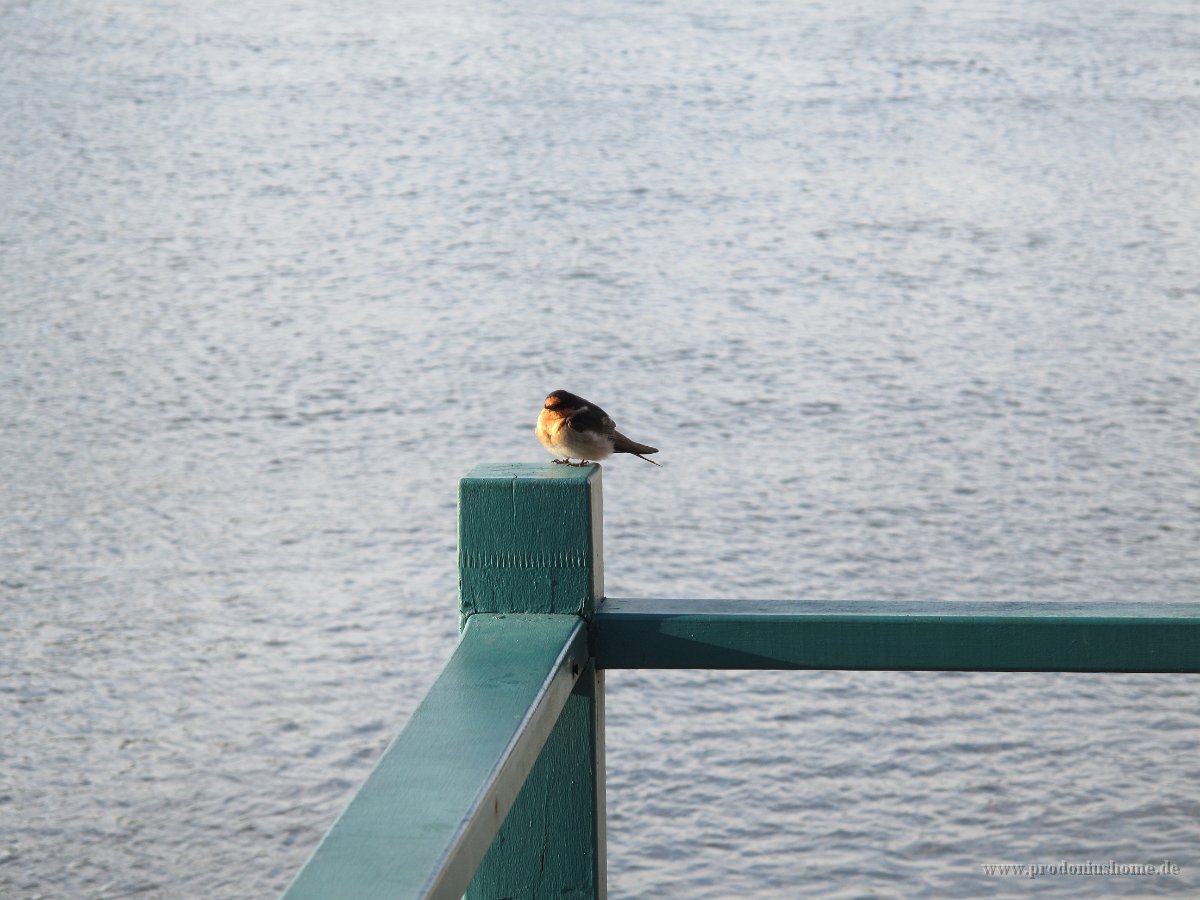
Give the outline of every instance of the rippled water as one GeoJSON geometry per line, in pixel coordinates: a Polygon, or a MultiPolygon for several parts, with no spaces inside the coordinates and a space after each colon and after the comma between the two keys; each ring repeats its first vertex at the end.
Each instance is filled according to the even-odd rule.
{"type": "MultiPolygon", "coordinates": [[[[610,596],[673,596],[1180,601],[1200,596],[1200,265],[1200,22],[1191,3],[670,4],[68,3],[0,3],[0,591],[0,895],[18,897],[268,897],[286,885],[455,645],[455,480],[476,462],[547,459],[531,435],[539,399],[561,386],[601,401],[630,435],[662,448],[663,471],[626,458],[605,466],[607,582],[610,596]]],[[[1040,877],[1038,892],[1067,897],[1200,892],[1200,679],[1168,676],[612,672],[608,683],[610,883],[613,897],[1027,895],[1030,881],[983,875],[981,863],[1176,862],[1180,875],[1160,878],[1040,877]]]]}

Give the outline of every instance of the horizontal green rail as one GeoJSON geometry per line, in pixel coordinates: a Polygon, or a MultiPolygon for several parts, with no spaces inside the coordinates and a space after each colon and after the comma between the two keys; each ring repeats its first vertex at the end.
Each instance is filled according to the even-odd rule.
{"type": "Polygon", "coordinates": [[[592,624],[592,650],[598,668],[793,669],[1115,672],[1200,672],[1200,604],[1166,605],[924,601],[828,602],[804,601],[676,600],[606,600],[598,608],[592,624]]]}
{"type": "Polygon", "coordinates": [[[472,615],[456,651],[415,713],[285,893],[287,900],[346,898],[461,898],[525,782],[588,659],[583,620],[576,616],[521,614],[504,616],[472,615]]]}

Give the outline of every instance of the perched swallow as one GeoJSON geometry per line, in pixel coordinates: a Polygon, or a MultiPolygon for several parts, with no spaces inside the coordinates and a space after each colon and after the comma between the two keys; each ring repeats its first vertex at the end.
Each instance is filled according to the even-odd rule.
{"type": "Polygon", "coordinates": [[[563,390],[556,390],[548,396],[539,415],[535,432],[539,440],[550,453],[556,456],[555,463],[582,466],[593,460],[605,459],[614,453],[630,453],[657,466],[662,466],[642,455],[659,452],[656,448],[632,441],[617,431],[615,424],[603,409],[587,400],[563,390]],[[569,462],[572,457],[582,460],[578,463],[569,462]]]}

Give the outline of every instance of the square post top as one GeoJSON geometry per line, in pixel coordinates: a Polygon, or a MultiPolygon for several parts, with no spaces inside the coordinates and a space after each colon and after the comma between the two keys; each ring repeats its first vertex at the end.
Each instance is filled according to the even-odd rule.
{"type": "Polygon", "coordinates": [[[576,466],[508,463],[478,465],[459,481],[459,586],[461,623],[476,612],[576,614],[590,619],[603,594],[601,469],[598,465],[576,466]]]}

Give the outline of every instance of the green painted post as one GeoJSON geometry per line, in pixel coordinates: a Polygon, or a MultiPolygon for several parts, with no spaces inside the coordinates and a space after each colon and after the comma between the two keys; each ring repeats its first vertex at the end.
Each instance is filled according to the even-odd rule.
{"type": "MultiPolygon", "coordinates": [[[[603,594],[601,470],[598,466],[572,467],[563,465],[492,464],[477,466],[461,480],[459,496],[459,569],[461,622],[478,613],[547,613],[579,615],[590,621],[603,594]]],[[[467,900],[499,900],[503,898],[603,898],[606,894],[603,674],[588,662],[562,714],[468,890],[467,900]]]]}

